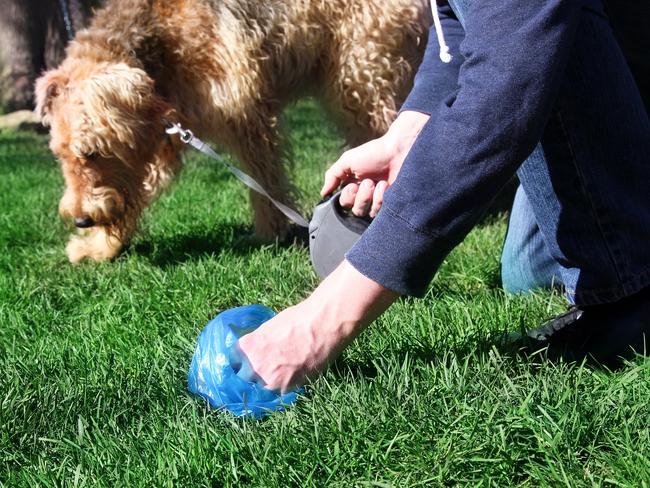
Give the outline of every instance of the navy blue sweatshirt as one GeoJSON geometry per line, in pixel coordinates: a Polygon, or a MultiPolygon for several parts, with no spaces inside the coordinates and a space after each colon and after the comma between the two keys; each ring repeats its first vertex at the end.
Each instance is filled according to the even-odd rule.
{"type": "Polygon", "coordinates": [[[405,295],[422,296],[441,262],[472,228],[491,201],[512,176],[540,139],[559,87],[583,8],[589,4],[600,5],[598,0],[499,0],[495,1],[477,1],[464,15],[464,40],[459,26],[446,10],[442,23],[453,57],[452,65],[445,65],[438,58],[438,45],[434,30],[430,32],[428,47],[413,90],[403,108],[428,113],[432,115],[415,141],[396,180],[387,192],[381,211],[359,241],[345,256],[356,269],[379,284],[405,295]]]}

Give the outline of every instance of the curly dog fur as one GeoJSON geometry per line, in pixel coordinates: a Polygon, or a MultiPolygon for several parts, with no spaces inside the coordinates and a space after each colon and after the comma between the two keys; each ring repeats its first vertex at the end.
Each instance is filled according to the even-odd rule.
{"type": "MultiPolygon", "coordinates": [[[[116,256],[134,233],[142,210],[181,168],[181,141],[163,134],[165,121],[179,121],[198,136],[218,143],[240,160],[246,170],[279,199],[291,205],[292,188],[282,166],[288,152],[278,120],[284,106],[305,93],[318,98],[352,145],[383,135],[410,88],[414,71],[420,59],[430,18],[427,0],[164,0],[111,0],[97,13],[89,28],[80,32],[67,50],[67,57],[59,68],[46,73],[36,83],[37,109],[46,125],[51,125],[51,149],[60,160],[66,186],[59,208],[63,218],[73,218],[79,230],[68,242],[67,253],[72,263],[87,258],[100,261],[116,256]]],[[[258,235],[270,238],[281,236],[289,228],[286,219],[264,198],[251,194],[255,228],[258,235]]]]}

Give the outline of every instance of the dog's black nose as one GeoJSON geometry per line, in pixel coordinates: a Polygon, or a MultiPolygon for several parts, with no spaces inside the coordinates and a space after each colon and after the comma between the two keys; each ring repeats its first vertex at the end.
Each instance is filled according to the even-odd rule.
{"type": "Polygon", "coordinates": [[[91,227],[95,225],[95,223],[92,218],[88,217],[77,217],[74,219],[75,225],[78,228],[87,228],[91,227]]]}

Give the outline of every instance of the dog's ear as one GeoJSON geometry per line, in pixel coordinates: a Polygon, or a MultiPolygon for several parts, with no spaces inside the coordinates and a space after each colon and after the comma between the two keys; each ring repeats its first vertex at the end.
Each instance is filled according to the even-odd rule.
{"type": "Polygon", "coordinates": [[[68,81],[68,77],[60,70],[52,70],[47,72],[37,80],[35,85],[36,107],[35,111],[40,118],[45,126],[49,125],[52,105],[55,98],[59,95],[68,81]]]}

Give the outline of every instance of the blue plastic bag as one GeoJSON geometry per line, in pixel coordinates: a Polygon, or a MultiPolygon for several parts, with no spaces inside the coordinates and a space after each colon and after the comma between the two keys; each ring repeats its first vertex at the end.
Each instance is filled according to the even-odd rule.
{"type": "Polygon", "coordinates": [[[231,351],[239,338],[255,329],[275,315],[272,310],[261,305],[251,305],[226,310],[209,322],[200,334],[188,373],[188,387],[189,391],[208,400],[211,407],[218,409],[226,409],[237,416],[247,416],[259,418],[278,410],[282,410],[296,401],[298,390],[281,395],[253,382],[246,381],[237,375],[231,364],[231,351]]]}

